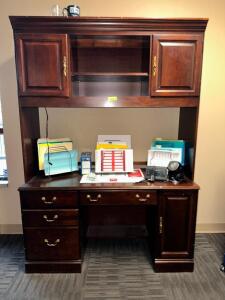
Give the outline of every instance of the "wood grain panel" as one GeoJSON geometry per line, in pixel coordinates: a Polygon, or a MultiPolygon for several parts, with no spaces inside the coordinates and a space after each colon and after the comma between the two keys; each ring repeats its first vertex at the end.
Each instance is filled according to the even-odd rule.
{"type": "Polygon", "coordinates": [[[78,204],[78,196],[76,191],[71,192],[65,191],[51,191],[53,190],[46,191],[42,191],[40,190],[38,191],[20,192],[21,205],[22,209],[45,209],[72,208],[76,208],[78,204]]]}
{"type": "Polygon", "coordinates": [[[178,35],[162,34],[157,35],[153,35],[152,67],[151,94],[153,96],[198,96],[200,92],[201,67],[202,63],[202,47],[203,35],[180,34],[178,35]]]}
{"type": "Polygon", "coordinates": [[[196,210],[197,204],[197,192],[184,192],[182,193],[173,191],[175,192],[168,193],[170,192],[161,193],[160,200],[160,213],[159,228],[161,249],[160,250],[160,258],[192,258],[193,256],[194,237],[195,227],[196,210]]]}
{"type": "Polygon", "coordinates": [[[56,227],[52,228],[24,228],[25,252],[27,260],[34,260],[38,261],[49,260],[71,260],[80,258],[79,233],[78,227],[68,227],[64,228],[60,227],[56,227]]]}
{"type": "Polygon", "coordinates": [[[17,55],[17,67],[19,91],[19,95],[24,96],[65,96],[69,96],[70,92],[70,78],[68,46],[68,39],[66,34],[16,34],[15,39],[17,55]]]}
{"type": "Polygon", "coordinates": [[[156,192],[152,191],[144,191],[139,190],[135,191],[130,191],[122,192],[124,191],[112,192],[107,192],[97,191],[99,192],[94,191],[80,192],[80,204],[83,205],[156,205],[157,203],[157,197],[156,192]]]}
{"type": "Polygon", "coordinates": [[[51,226],[49,227],[60,226],[78,226],[79,224],[79,210],[77,209],[71,209],[51,210],[48,209],[44,210],[22,210],[22,214],[23,226],[28,227],[51,226]]]}
{"type": "Polygon", "coordinates": [[[39,117],[39,113],[38,108],[21,108],[20,106],[20,116],[21,138],[23,154],[23,158],[24,172],[25,181],[27,181],[37,174],[38,172],[38,165],[37,144],[37,140],[40,136],[39,117]]]}

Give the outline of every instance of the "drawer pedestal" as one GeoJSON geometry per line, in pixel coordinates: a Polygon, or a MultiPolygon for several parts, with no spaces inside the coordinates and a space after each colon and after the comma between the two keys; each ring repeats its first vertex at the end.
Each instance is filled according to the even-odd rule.
{"type": "Polygon", "coordinates": [[[37,191],[20,192],[23,226],[26,262],[25,265],[25,271],[28,273],[66,273],[81,272],[80,234],[79,221],[78,193],[75,191],[61,191],[41,190],[37,191]]]}

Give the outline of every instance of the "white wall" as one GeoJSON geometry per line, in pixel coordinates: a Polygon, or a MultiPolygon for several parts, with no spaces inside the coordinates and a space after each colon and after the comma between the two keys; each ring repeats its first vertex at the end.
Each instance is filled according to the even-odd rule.
{"type": "MultiPolygon", "coordinates": [[[[225,60],[225,0],[191,0],[187,1],[181,0],[163,0],[159,1],[139,0],[108,1],[98,0],[81,0],[75,2],[81,6],[81,15],[98,16],[162,17],[209,17],[210,20],[206,32],[204,54],[198,136],[195,181],[199,183],[201,187],[198,210],[198,228],[203,231],[207,230],[212,231],[225,230],[225,157],[224,153],[225,145],[225,74],[224,70],[225,60]]],[[[7,15],[50,15],[50,7],[57,2],[51,0],[41,1],[22,0],[18,1],[6,0],[1,0],[0,23],[0,88],[2,99],[2,105],[6,147],[9,171],[9,188],[0,188],[0,230],[14,231],[18,228],[7,224],[20,224],[21,220],[17,187],[23,183],[22,162],[16,84],[12,30],[7,15]]],[[[53,108],[50,112],[50,133],[55,136],[66,136],[71,135],[77,142],[80,150],[93,147],[98,133],[114,133],[111,128],[116,126],[116,133],[132,133],[136,159],[145,159],[145,151],[157,128],[157,135],[164,135],[168,137],[176,135],[177,111],[173,110],[141,109],[137,111],[125,109],[106,110],[103,114],[101,109],[87,110],[75,110],[62,113],[53,108]],[[141,132],[134,124],[130,126],[128,120],[137,118],[141,120],[141,132]],[[162,125],[158,126],[158,120],[163,120],[162,125]],[[77,129],[82,123],[82,130],[77,129]],[[104,122],[100,122],[103,117],[104,122]]],[[[66,1],[59,1],[60,5],[65,6],[72,2],[66,1]]],[[[44,118],[42,111],[40,119],[44,118]]]]}

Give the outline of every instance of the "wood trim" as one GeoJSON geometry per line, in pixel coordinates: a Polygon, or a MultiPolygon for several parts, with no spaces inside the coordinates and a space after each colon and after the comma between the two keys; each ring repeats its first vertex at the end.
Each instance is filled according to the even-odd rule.
{"type": "Polygon", "coordinates": [[[23,232],[22,225],[20,224],[0,224],[0,234],[22,234],[23,232]]]}
{"type": "Polygon", "coordinates": [[[39,117],[39,113],[38,108],[20,108],[20,117],[21,135],[22,147],[23,151],[23,155],[24,173],[25,181],[27,181],[33,177],[38,172],[37,149],[37,140],[40,136],[39,117]]]}
{"type": "Polygon", "coordinates": [[[116,101],[110,102],[107,96],[91,97],[76,96],[78,97],[65,98],[53,97],[20,97],[19,102],[22,107],[61,107],[92,108],[120,108],[124,107],[128,108],[137,107],[135,108],[152,107],[198,107],[199,103],[199,97],[165,97],[167,98],[159,97],[156,98],[147,96],[140,96],[134,97],[130,96],[118,97],[116,101]]]}
{"type": "Polygon", "coordinates": [[[186,168],[186,174],[189,178],[193,179],[194,175],[195,164],[196,144],[197,138],[198,118],[198,109],[197,107],[195,108],[181,108],[180,111],[179,120],[179,124],[178,139],[181,139],[189,142],[191,146],[194,150],[192,160],[189,161],[189,165],[186,168]]]}
{"type": "Polygon", "coordinates": [[[140,32],[155,31],[173,31],[177,32],[181,31],[200,32],[204,32],[208,21],[206,18],[200,18],[196,19],[192,18],[182,18],[172,19],[168,18],[162,19],[135,18],[119,17],[80,17],[76,18],[72,17],[61,17],[19,16],[9,16],[14,32],[44,32],[48,27],[48,32],[59,32],[83,33],[88,30],[90,32],[99,31],[106,32],[115,30],[117,33],[125,31],[129,32],[132,31],[140,32]]]}
{"type": "Polygon", "coordinates": [[[196,227],[196,232],[199,233],[225,233],[225,223],[198,223],[196,227]]]}

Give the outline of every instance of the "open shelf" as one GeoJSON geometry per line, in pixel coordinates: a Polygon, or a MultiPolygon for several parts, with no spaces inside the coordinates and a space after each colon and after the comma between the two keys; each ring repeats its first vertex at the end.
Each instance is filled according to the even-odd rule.
{"type": "Polygon", "coordinates": [[[149,67],[150,45],[150,37],[142,36],[95,36],[93,37],[73,37],[71,44],[71,50],[72,64],[71,68],[72,88],[72,95],[84,97],[95,96],[149,96],[149,67]]]}
{"type": "Polygon", "coordinates": [[[70,75],[73,77],[92,77],[98,77],[102,76],[107,77],[147,77],[149,76],[148,72],[74,72],[70,75]]]}
{"type": "Polygon", "coordinates": [[[71,45],[71,47],[80,48],[133,48],[149,48],[149,37],[139,36],[82,36],[76,37],[78,36],[72,36],[71,45]]]}

